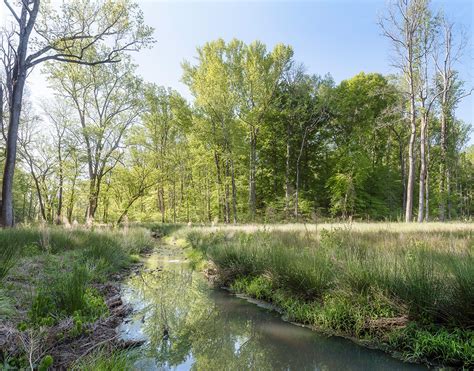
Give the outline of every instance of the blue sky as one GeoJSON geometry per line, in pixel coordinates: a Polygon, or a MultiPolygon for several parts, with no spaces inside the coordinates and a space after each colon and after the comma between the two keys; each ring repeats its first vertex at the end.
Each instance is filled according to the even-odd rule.
{"type": "MultiPolygon", "coordinates": [[[[204,2],[195,0],[137,0],[144,12],[146,23],[154,27],[157,42],[152,49],[134,53],[133,57],[139,66],[138,71],[146,80],[161,85],[173,87],[186,97],[190,98],[189,90],[180,82],[182,72],[181,63],[184,59],[192,61],[196,53],[196,47],[220,37],[228,41],[235,37],[248,43],[259,38],[270,48],[279,42],[293,45],[295,59],[307,67],[308,72],[323,75],[330,72],[337,83],[362,71],[387,74],[396,72],[391,65],[391,47],[389,41],[382,36],[376,21],[386,8],[387,0],[333,0],[293,1],[265,0],[237,1],[221,0],[204,2]]],[[[474,0],[432,0],[432,9],[443,9],[450,19],[463,27],[469,39],[462,62],[458,68],[469,89],[474,86],[474,0]]],[[[38,68],[30,77],[29,84],[33,99],[50,95],[38,68]]],[[[474,96],[466,98],[459,106],[456,116],[474,125],[474,96]]],[[[0,20],[4,18],[5,6],[0,6],[0,20]]],[[[469,142],[474,145],[474,134],[469,142]]]]}
{"type": "MultiPolygon", "coordinates": [[[[271,47],[277,43],[282,42],[293,46],[296,60],[304,64],[310,73],[323,74],[329,72],[337,82],[349,78],[362,71],[369,72],[392,73],[390,43],[381,35],[377,22],[379,15],[385,10],[386,0],[325,0],[284,2],[280,1],[248,1],[244,2],[228,1],[201,2],[197,1],[157,1],[145,0],[139,2],[144,12],[146,23],[156,28],[157,43],[152,50],[143,51],[134,56],[139,66],[139,73],[148,81],[175,88],[189,98],[187,88],[180,82],[182,71],[180,65],[183,60],[194,60],[196,47],[219,37],[229,40],[235,37],[249,43],[257,38],[271,47]]],[[[474,0],[444,0],[433,2],[433,9],[443,8],[446,14],[457,23],[462,24],[469,38],[469,43],[459,69],[463,78],[468,82],[468,86],[474,86],[473,34],[474,0]]],[[[459,118],[474,124],[474,97],[469,97],[462,102],[457,113],[459,118]]]]}

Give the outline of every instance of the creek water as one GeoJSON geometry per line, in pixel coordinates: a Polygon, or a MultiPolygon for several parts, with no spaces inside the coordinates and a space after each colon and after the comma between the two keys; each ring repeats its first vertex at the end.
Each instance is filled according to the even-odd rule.
{"type": "Polygon", "coordinates": [[[223,290],[211,288],[203,275],[188,268],[183,256],[177,250],[165,248],[147,258],[142,270],[128,279],[123,286],[123,300],[133,306],[135,312],[117,329],[124,340],[144,341],[134,367],[140,370],[347,370],[422,370],[423,366],[401,362],[380,351],[367,349],[345,339],[325,336],[309,329],[285,322],[278,313],[269,308],[235,296],[223,290]]]}

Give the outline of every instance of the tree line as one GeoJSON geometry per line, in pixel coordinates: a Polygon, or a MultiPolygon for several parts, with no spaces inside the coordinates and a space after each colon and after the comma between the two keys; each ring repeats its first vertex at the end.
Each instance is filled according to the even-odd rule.
{"type": "Polygon", "coordinates": [[[388,76],[377,73],[361,73],[337,85],[330,75],[313,75],[294,59],[292,46],[280,44],[269,50],[264,43],[216,40],[197,48],[195,61],[182,63],[183,80],[194,98],[189,102],[175,90],[144,82],[137,74],[130,52],[153,44],[152,29],[144,25],[142,15],[136,4],[126,1],[107,2],[87,0],[70,3],[57,10],[45,7],[39,0],[31,0],[14,7],[5,2],[12,14],[14,28],[2,30],[2,134],[0,162],[4,169],[2,188],[2,225],[41,219],[55,223],[90,222],[119,223],[125,220],[176,222],[220,222],[231,223],[257,221],[318,220],[329,217],[380,220],[441,220],[470,217],[474,209],[474,148],[467,148],[471,126],[455,117],[457,103],[471,92],[457,72],[466,39],[441,12],[435,13],[428,0],[394,0],[380,21],[380,29],[393,45],[393,61],[398,73],[388,76]],[[54,97],[35,110],[24,88],[29,69],[40,63],[54,97]],[[28,31],[36,36],[30,41],[28,31]]]}

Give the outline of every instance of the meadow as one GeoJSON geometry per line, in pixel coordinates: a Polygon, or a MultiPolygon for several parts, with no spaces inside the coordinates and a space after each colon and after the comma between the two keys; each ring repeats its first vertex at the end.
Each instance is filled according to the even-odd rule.
{"type": "Polygon", "coordinates": [[[191,248],[188,253],[193,264],[206,270],[218,285],[272,303],[283,312],[288,320],[305,324],[325,332],[349,337],[365,345],[379,347],[410,361],[465,367],[474,366],[474,249],[474,227],[467,223],[433,223],[420,225],[388,223],[373,224],[353,223],[355,224],[258,226],[214,227],[197,227],[180,231],[191,248]]]}

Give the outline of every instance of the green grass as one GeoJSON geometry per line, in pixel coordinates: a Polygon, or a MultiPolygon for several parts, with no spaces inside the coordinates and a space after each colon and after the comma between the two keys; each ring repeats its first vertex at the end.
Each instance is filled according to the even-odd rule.
{"type": "Polygon", "coordinates": [[[468,366],[472,365],[472,345],[474,341],[474,289],[474,243],[472,230],[395,232],[379,231],[361,232],[348,229],[322,230],[318,233],[305,232],[259,231],[253,233],[230,231],[210,232],[196,229],[188,232],[187,239],[193,250],[194,261],[201,255],[212,262],[217,269],[220,284],[257,298],[273,302],[291,319],[344,335],[378,342],[403,351],[406,357],[413,360],[429,359],[442,363],[468,366]],[[410,339],[405,347],[395,346],[396,342],[388,342],[388,335],[395,331],[405,340],[410,339]],[[415,327],[404,328],[407,320],[415,327]],[[449,342],[456,351],[449,351],[449,342]]]}
{"type": "MultiPolygon", "coordinates": [[[[23,330],[40,332],[66,318],[72,318],[73,328],[65,336],[72,338],[82,335],[87,328],[86,324],[93,322],[109,312],[101,293],[91,285],[109,280],[112,274],[119,272],[137,261],[137,256],[153,247],[155,243],[148,230],[138,227],[127,229],[104,229],[92,230],[42,226],[40,227],[28,227],[0,230],[0,317],[11,326],[23,330]],[[12,311],[15,306],[18,310],[12,311]]],[[[21,359],[21,354],[9,355],[0,351],[0,362],[10,359],[21,359]]]]}
{"type": "Polygon", "coordinates": [[[104,349],[100,349],[95,351],[77,362],[73,365],[72,370],[91,371],[127,371],[135,369],[133,364],[136,357],[129,352],[116,350],[110,351],[104,349]]]}
{"type": "Polygon", "coordinates": [[[108,310],[104,300],[97,291],[89,287],[90,279],[89,271],[83,266],[75,264],[71,272],[54,274],[47,280],[41,284],[37,291],[32,303],[29,313],[30,320],[33,325],[51,325],[57,322],[58,320],[72,315],[80,328],[82,323],[93,322],[99,318],[107,314],[108,310]]]}

